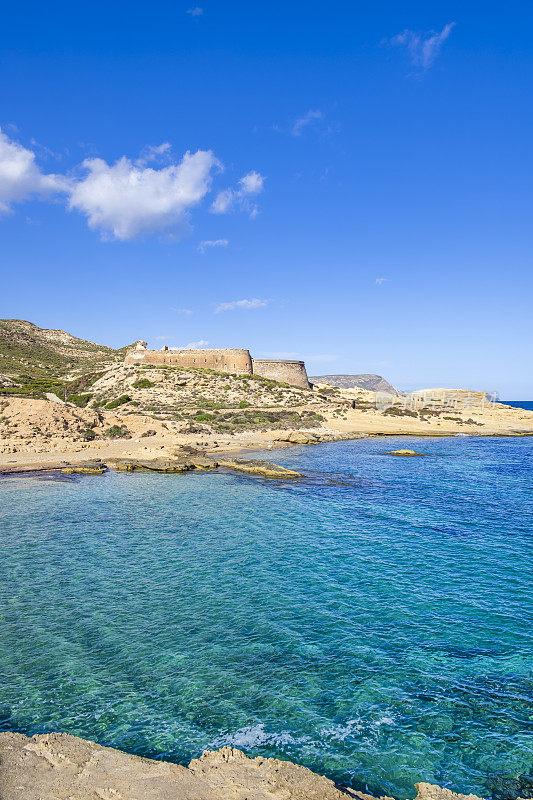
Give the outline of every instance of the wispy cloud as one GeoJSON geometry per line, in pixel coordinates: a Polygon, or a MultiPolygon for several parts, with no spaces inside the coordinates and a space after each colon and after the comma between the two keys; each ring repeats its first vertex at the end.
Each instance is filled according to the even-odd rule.
{"type": "Polygon", "coordinates": [[[186,308],[180,308],[170,307],[170,310],[175,313],[181,315],[192,315],[193,313],[194,312],[190,309],[186,308]]]}
{"type": "Polygon", "coordinates": [[[261,352],[260,356],[264,358],[285,359],[300,359],[301,357],[298,352],[284,351],[275,351],[273,352],[261,352]]]}
{"type": "Polygon", "coordinates": [[[263,191],[265,178],[259,173],[255,171],[251,171],[238,180],[238,185],[236,189],[229,188],[219,192],[211,206],[211,213],[220,214],[228,213],[238,208],[248,213],[251,218],[255,217],[259,212],[256,203],[252,202],[250,198],[255,195],[259,194],[263,191]]]}
{"type": "Polygon", "coordinates": [[[185,345],[177,346],[173,346],[168,349],[196,349],[200,348],[205,347],[209,344],[208,340],[200,339],[201,340],[191,342],[185,345]]]}
{"type": "Polygon", "coordinates": [[[340,357],[334,354],[319,354],[317,355],[310,355],[306,356],[304,360],[306,361],[327,363],[335,361],[340,357]]]}
{"type": "Polygon", "coordinates": [[[219,303],[216,307],[214,313],[219,313],[227,311],[231,311],[239,309],[244,310],[251,310],[267,306],[269,301],[267,300],[256,298],[244,299],[233,301],[219,303]]]}
{"type": "Polygon", "coordinates": [[[168,340],[173,337],[167,335],[158,335],[160,336],[156,336],[155,339],[157,341],[164,341],[168,340]]]}
{"type": "Polygon", "coordinates": [[[197,6],[187,9],[186,13],[190,15],[191,16],[195,17],[203,15],[204,12],[202,7],[197,6]]]}
{"type": "Polygon", "coordinates": [[[375,284],[379,286],[389,281],[389,279],[385,277],[379,277],[375,279],[375,284]]]}
{"type": "Polygon", "coordinates": [[[295,121],[291,129],[291,134],[296,137],[300,136],[305,128],[323,119],[325,114],[321,111],[317,109],[307,111],[306,113],[295,121]]]}
{"type": "Polygon", "coordinates": [[[293,351],[281,351],[277,352],[262,352],[260,355],[265,358],[275,358],[293,360],[302,360],[305,362],[317,362],[328,363],[338,360],[339,356],[335,354],[316,354],[307,355],[293,351]]]}
{"type": "Polygon", "coordinates": [[[134,163],[138,166],[144,166],[149,163],[159,161],[164,157],[170,157],[171,144],[168,142],[164,142],[159,145],[147,145],[142,151],[139,157],[134,163]]]}
{"type": "Polygon", "coordinates": [[[228,239],[222,238],[224,239],[210,240],[205,240],[200,243],[197,248],[200,253],[205,253],[207,249],[218,247],[227,247],[229,243],[228,239]]]}
{"type": "Polygon", "coordinates": [[[423,33],[417,32],[407,29],[387,40],[390,45],[405,47],[414,66],[424,71],[431,67],[439,54],[443,44],[449,37],[456,22],[452,22],[445,25],[442,30],[438,32],[431,30],[423,33]]]}

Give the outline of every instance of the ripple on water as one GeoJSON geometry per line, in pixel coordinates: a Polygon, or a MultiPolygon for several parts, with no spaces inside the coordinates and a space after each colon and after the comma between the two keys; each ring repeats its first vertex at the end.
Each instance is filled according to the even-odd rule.
{"type": "Polygon", "coordinates": [[[174,476],[141,474],[45,480],[16,476],[0,481],[2,570],[0,574],[0,729],[29,732],[64,730],[143,755],[186,762],[205,748],[231,744],[248,752],[292,759],[349,785],[402,798],[414,796],[414,781],[425,780],[502,800],[526,793],[532,761],[531,602],[532,440],[477,439],[471,437],[415,441],[364,440],[280,451],[274,460],[310,473],[308,481],[277,483],[224,474],[174,476]],[[400,447],[421,449],[437,458],[399,460],[384,454],[400,447]]]}

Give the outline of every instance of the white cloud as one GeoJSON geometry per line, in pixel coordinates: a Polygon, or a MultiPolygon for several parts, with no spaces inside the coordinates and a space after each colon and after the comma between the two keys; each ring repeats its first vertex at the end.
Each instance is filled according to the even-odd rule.
{"type": "Polygon", "coordinates": [[[406,29],[402,33],[398,34],[390,39],[389,43],[394,46],[402,46],[406,48],[414,66],[426,70],[430,68],[439,54],[443,43],[448,39],[456,22],[452,22],[445,25],[440,32],[432,31],[428,31],[424,33],[420,33],[406,29]]]}
{"type": "Polygon", "coordinates": [[[67,191],[68,187],[68,180],[63,176],[52,174],[44,174],[36,164],[35,153],[11,139],[0,129],[0,213],[6,213],[10,211],[12,203],[16,203],[34,196],[48,196],[67,191]]]}
{"type": "Polygon", "coordinates": [[[225,239],[209,240],[205,240],[200,243],[197,248],[199,252],[203,254],[208,249],[216,247],[228,247],[229,241],[225,239]]]}
{"type": "Polygon", "coordinates": [[[241,186],[240,193],[243,195],[248,195],[261,193],[264,187],[264,177],[259,173],[255,171],[251,171],[239,180],[239,185],[241,186]]]}
{"type": "Polygon", "coordinates": [[[187,9],[186,13],[194,17],[203,15],[203,8],[201,7],[193,7],[189,9],[187,9]]]}
{"type": "Polygon", "coordinates": [[[230,311],[238,309],[249,310],[265,307],[269,301],[256,298],[244,299],[228,302],[219,303],[215,309],[214,313],[218,313],[226,311],[230,311]]]}
{"type": "Polygon", "coordinates": [[[191,342],[185,345],[179,346],[172,346],[168,348],[171,350],[195,349],[205,347],[210,343],[206,340],[201,339],[195,342],[191,342]]]}
{"type": "Polygon", "coordinates": [[[194,312],[190,309],[184,308],[178,308],[170,307],[170,310],[174,312],[175,313],[182,315],[192,315],[193,313],[194,312]]]}
{"type": "MultiPolygon", "coordinates": [[[[70,210],[78,210],[87,217],[89,227],[99,231],[105,239],[127,240],[165,230],[175,238],[189,227],[189,211],[202,201],[211,188],[213,173],[222,166],[211,150],[186,151],[180,162],[172,159],[170,142],[147,146],[136,161],[123,156],[113,164],[95,156],[85,159],[73,175],[47,174],[38,166],[35,149],[28,148],[11,138],[0,129],[0,214],[10,212],[13,204],[32,198],[49,199],[54,195],[63,195],[70,210]]],[[[253,169],[240,179],[236,187],[219,192],[211,206],[212,213],[226,213],[234,209],[245,210],[252,218],[259,213],[253,198],[263,191],[264,177],[253,169]]],[[[203,252],[210,247],[225,247],[229,242],[225,239],[203,241],[198,248],[203,252]]]]}
{"type": "Polygon", "coordinates": [[[317,110],[310,110],[301,117],[296,120],[292,127],[291,132],[292,135],[297,137],[301,135],[304,128],[324,118],[324,114],[320,110],[316,109],[317,110]]]}
{"type": "Polygon", "coordinates": [[[88,173],[86,177],[73,185],[69,205],[85,214],[90,227],[120,240],[129,240],[141,235],[178,226],[185,227],[187,223],[187,211],[201,201],[209,190],[211,182],[211,170],[219,164],[212,151],[199,150],[193,154],[186,152],[180,163],[159,169],[137,166],[124,156],[111,166],[101,158],[86,159],[82,164],[88,173]]]}
{"type": "Polygon", "coordinates": [[[259,194],[263,191],[265,178],[259,173],[252,170],[241,178],[238,182],[238,189],[233,189],[229,188],[218,193],[211,206],[211,213],[220,214],[228,213],[238,208],[248,213],[250,217],[254,218],[259,212],[257,205],[250,200],[251,196],[259,194]]]}
{"type": "Polygon", "coordinates": [[[384,277],[379,277],[375,279],[375,284],[379,286],[383,284],[384,283],[389,281],[389,279],[384,277]]]}

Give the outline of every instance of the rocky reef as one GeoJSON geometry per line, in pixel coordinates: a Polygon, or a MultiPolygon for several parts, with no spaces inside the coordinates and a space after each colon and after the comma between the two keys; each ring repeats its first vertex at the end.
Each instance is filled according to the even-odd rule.
{"type": "MultiPolygon", "coordinates": [[[[0,733],[0,799],[5,800],[349,800],[374,800],[371,795],[337,787],[332,781],[301,766],[271,758],[248,758],[242,751],[229,747],[214,751],[206,751],[186,767],[163,761],[155,761],[129,754],[66,734],[56,733],[26,737],[20,733],[0,733]]],[[[479,800],[473,795],[462,795],[427,783],[418,783],[416,800],[479,800]]]]}

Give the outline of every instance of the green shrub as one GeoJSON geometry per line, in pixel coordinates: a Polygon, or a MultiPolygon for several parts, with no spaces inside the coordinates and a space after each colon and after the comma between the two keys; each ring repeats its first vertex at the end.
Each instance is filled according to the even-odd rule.
{"type": "Polygon", "coordinates": [[[106,404],[105,407],[106,409],[111,410],[131,401],[131,397],[129,395],[125,394],[114,400],[106,404]]]}
{"type": "Polygon", "coordinates": [[[131,438],[128,430],[124,426],[120,426],[114,425],[104,431],[104,435],[109,438],[131,438]]]}
{"type": "Polygon", "coordinates": [[[238,407],[241,408],[246,408],[250,406],[250,405],[251,404],[244,400],[243,400],[239,402],[238,407]]]}
{"type": "Polygon", "coordinates": [[[134,388],[141,389],[153,387],[156,384],[145,377],[134,382],[133,385],[134,388]]]}
{"type": "Polygon", "coordinates": [[[90,428],[88,428],[82,431],[81,430],[81,435],[84,441],[91,441],[95,439],[96,438],[96,434],[94,430],[90,428]]]}
{"type": "Polygon", "coordinates": [[[89,393],[87,394],[72,394],[67,397],[67,401],[81,408],[85,407],[94,395],[89,393]]]}
{"type": "Polygon", "coordinates": [[[384,415],[395,416],[403,416],[418,417],[418,413],[405,408],[401,408],[394,406],[387,408],[383,413],[384,415]]]}

